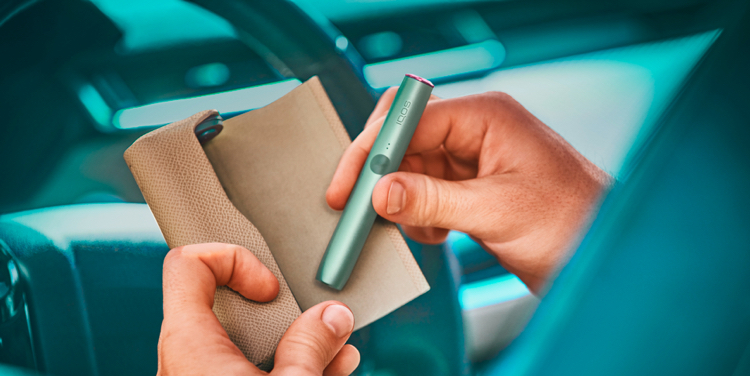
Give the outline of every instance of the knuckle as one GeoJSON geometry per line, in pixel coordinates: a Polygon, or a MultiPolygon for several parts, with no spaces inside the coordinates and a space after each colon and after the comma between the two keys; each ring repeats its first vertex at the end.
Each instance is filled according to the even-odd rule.
{"type": "Polygon", "coordinates": [[[234,255],[238,255],[243,252],[244,247],[238,245],[232,244],[227,244],[224,251],[227,254],[234,255]]]}
{"type": "Polygon", "coordinates": [[[439,217],[443,211],[443,197],[441,197],[441,193],[436,183],[433,179],[424,179],[420,186],[418,196],[418,202],[416,216],[418,221],[421,226],[431,226],[440,221],[439,217]]]}
{"type": "Polygon", "coordinates": [[[437,198],[435,207],[437,212],[434,215],[434,220],[433,224],[439,227],[443,227],[447,219],[454,216],[454,209],[456,206],[456,197],[454,197],[452,190],[442,186],[446,183],[442,181],[435,181],[434,183],[436,187],[435,189],[437,198]]]}
{"type": "MultiPolygon", "coordinates": [[[[288,340],[293,344],[301,349],[304,349],[313,355],[316,360],[325,365],[329,360],[333,358],[333,351],[327,342],[325,336],[319,335],[319,333],[314,333],[306,331],[304,332],[298,332],[288,340]]],[[[309,364],[309,366],[314,366],[313,364],[309,364]]]]}
{"type": "Polygon", "coordinates": [[[173,269],[176,265],[176,262],[184,256],[182,252],[184,247],[177,247],[169,251],[165,257],[163,264],[164,271],[173,269]]]}
{"type": "Polygon", "coordinates": [[[491,100],[495,102],[503,103],[507,103],[513,101],[513,100],[512,96],[504,92],[498,91],[491,91],[484,94],[491,100]]]}
{"type": "Polygon", "coordinates": [[[520,105],[510,94],[504,92],[496,91],[492,91],[481,94],[488,103],[484,103],[494,106],[500,107],[513,108],[520,105]]]}

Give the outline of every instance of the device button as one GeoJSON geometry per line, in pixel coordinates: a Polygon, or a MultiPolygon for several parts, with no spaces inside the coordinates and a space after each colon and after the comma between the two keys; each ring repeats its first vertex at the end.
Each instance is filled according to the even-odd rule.
{"type": "Polygon", "coordinates": [[[389,167],[390,161],[388,157],[382,154],[378,154],[371,160],[370,167],[371,171],[379,175],[383,175],[387,173],[389,167]]]}

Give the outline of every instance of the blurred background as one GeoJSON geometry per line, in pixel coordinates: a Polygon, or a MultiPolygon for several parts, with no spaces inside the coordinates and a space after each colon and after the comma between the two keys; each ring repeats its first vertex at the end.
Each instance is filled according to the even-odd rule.
{"type": "MultiPolygon", "coordinates": [[[[161,320],[158,266],[166,247],[121,154],[141,134],[206,109],[218,109],[225,119],[273,102],[312,76],[319,75],[351,136],[356,137],[376,100],[388,86],[398,85],[404,73],[415,73],[436,83],[434,93],[444,99],[495,90],[509,93],[596,164],[620,180],[626,180],[633,169],[634,151],[648,140],[656,123],[732,16],[732,2],[711,0],[545,1],[545,0],[472,1],[472,0],[359,0],[285,1],[144,0],[38,1],[11,0],[0,4],[0,222],[14,228],[5,232],[21,240],[0,240],[8,256],[6,300],[10,306],[0,325],[3,362],[66,375],[71,361],[47,355],[58,351],[65,338],[55,340],[43,337],[45,318],[34,315],[52,294],[28,281],[20,283],[12,243],[25,244],[19,225],[53,245],[57,253],[76,255],[67,267],[82,276],[71,286],[81,291],[78,309],[89,312],[80,332],[69,331],[85,354],[69,374],[129,374],[155,371],[155,338],[161,320]],[[104,271],[92,276],[86,269],[109,262],[101,255],[114,246],[101,239],[104,234],[122,249],[150,243],[148,294],[132,293],[126,310],[148,312],[142,338],[116,346],[118,334],[109,320],[121,313],[98,311],[92,306],[112,303],[104,290],[95,290],[108,277],[104,271]],[[99,244],[92,248],[76,248],[76,243],[99,244]],[[96,247],[97,257],[82,256],[96,247]]],[[[373,325],[351,340],[363,348],[362,374],[474,374],[520,334],[539,302],[516,277],[508,273],[465,234],[452,233],[444,246],[428,247],[409,243],[433,287],[431,293],[373,325]]],[[[132,280],[148,273],[140,269],[137,257],[124,261],[133,263],[120,280],[132,280]]],[[[141,325],[141,319],[122,317],[122,325],[141,325]]],[[[32,279],[30,269],[21,270],[21,278],[32,279]]]]}

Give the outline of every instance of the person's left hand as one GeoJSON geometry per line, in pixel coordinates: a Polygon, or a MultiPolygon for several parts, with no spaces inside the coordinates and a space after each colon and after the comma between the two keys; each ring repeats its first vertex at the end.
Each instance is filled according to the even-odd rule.
{"type": "MultiPolygon", "coordinates": [[[[181,246],[170,251],[164,261],[163,287],[164,297],[164,317],[158,347],[158,375],[256,375],[267,374],[251,364],[229,338],[212,310],[216,287],[226,285],[249,299],[261,302],[273,300],[278,293],[279,285],[273,274],[248,250],[240,246],[216,243],[181,246]]],[[[353,330],[354,318],[349,308],[339,302],[327,301],[310,308],[294,321],[281,340],[277,348],[272,375],[349,375],[359,364],[359,352],[352,346],[345,343],[353,330]]]]}

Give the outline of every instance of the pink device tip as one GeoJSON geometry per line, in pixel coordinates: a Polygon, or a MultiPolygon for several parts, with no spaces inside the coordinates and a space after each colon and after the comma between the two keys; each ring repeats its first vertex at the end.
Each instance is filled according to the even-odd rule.
{"type": "Polygon", "coordinates": [[[414,79],[421,82],[434,88],[434,84],[432,83],[428,80],[421,77],[417,76],[413,74],[406,74],[406,76],[414,79]]]}

